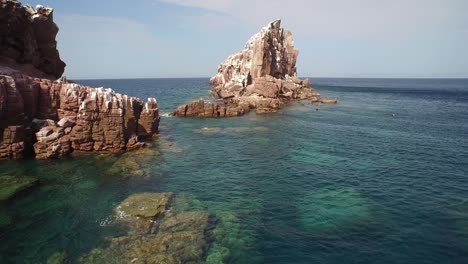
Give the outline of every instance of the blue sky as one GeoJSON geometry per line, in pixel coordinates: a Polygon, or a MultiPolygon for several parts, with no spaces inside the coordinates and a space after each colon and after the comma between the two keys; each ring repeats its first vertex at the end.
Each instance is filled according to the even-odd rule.
{"type": "Polygon", "coordinates": [[[228,55],[242,49],[246,41],[270,21],[278,18],[282,19],[284,27],[292,31],[296,46],[300,51],[298,62],[298,75],[306,77],[409,77],[426,78],[431,77],[468,78],[468,15],[468,0],[294,0],[284,1],[262,0],[118,0],[108,1],[84,0],[74,1],[52,0],[21,2],[54,7],[54,18],[59,27],[58,44],[62,59],[67,63],[66,74],[71,79],[96,78],[200,77],[213,76],[218,66],[228,55]]]}

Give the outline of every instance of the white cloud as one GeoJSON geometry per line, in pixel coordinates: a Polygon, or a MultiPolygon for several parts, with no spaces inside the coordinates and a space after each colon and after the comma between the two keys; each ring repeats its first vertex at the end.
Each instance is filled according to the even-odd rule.
{"type": "Polygon", "coordinates": [[[179,5],[183,6],[194,7],[196,7],[215,11],[224,12],[228,11],[232,8],[230,7],[237,1],[227,0],[175,0],[162,0],[160,1],[179,5]]]}
{"type": "Polygon", "coordinates": [[[260,0],[148,0],[168,3],[180,6],[201,8],[207,11],[181,8],[161,9],[164,13],[155,13],[156,20],[135,18],[131,19],[110,17],[56,14],[56,21],[60,28],[58,43],[63,60],[67,63],[66,73],[69,78],[98,78],[208,76],[215,72],[218,64],[230,54],[241,49],[249,37],[270,21],[279,18],[283,19],[283,26],[292,31],[300,54],[298,64],[299,74],[305,76],[349,76],[355,74],[373,76],[382,73],[394,73],[400,69],[414,76],[424,74],[431,75],[438,72],[462,72],[468,75],[468,57],[463,51],[468,44],[468,19],[464,13],[468,8],[468,1],[462,0],[379,0],[296,0],[282,1],[260,0]]]}
{"type": "MultiPolygon", "coordinates": [[[[298,64],[299,74],[317,76],[388,76],[381,73],[402,75],[399,70],[410,76],[434,76],[438,73],[447,73],[446,77],[458,77],[467,75],[468,55],[461,52],[463,46],[468,46],[468,18],[465,13],[468,8],[468,1],[464,0],[295,0],[283,1],[261,0],[154,0],[181,6],[205,9],[216,14],[221,18],[212,21],[235,21],[234,27],[230,24],[215,31],[210,23],[204,25],[198,22],[203,19],[199,16],[192,16],[184,20],[200,26],[199,30],[211,31],[215,34],[219,32],[233,32],[232,36],[227,36],[223,44],[228,52],[218,58],[223,59],[232,51],[225,46],[240,40],[247,41],[249,37],[269,22],[278,18],[282,19],[284,27],[291,30],[300,53],[298,64]],[[237,34],[238,30],[243,35],[237,34]]],[[[238,42],[235,51],[243,48],[238,42]]]]}
{"type": "Polygon", "coordinates": [[[195,7],[223,13],[258,27],[265,24],[274,19],[281,18],[292,30],[297,30],[299,34],[308,35],[324,34],[338,36],[345,36],[377,34],[383,35],[388,33],[401,32],[412,32],[422,30],[433,30],[438,27],[443,28],[454,24],[467,23],[464,13],[468,8],[468,1],[460,0],[414,0],[410,1],[404,0],[385,0],[381,1],[369,0],[297,0],[281,1],[259,0],[162,0],[161,1],[178,5],[195,7]]]}

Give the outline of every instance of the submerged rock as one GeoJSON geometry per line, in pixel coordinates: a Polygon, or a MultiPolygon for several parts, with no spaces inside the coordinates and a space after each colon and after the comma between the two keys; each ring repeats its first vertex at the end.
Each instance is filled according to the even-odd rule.
{"type": "Polygon", "coordinates": [[[98,252],[93,252],[93,255],[87,256],[82,259],[82,263],[119,263],[156,264],[165,263],[170,264],[189,263],[191,262],[196,263],[202,259],[204,252],[205,242],[203,232],[187,231],[181,232],[169,233],[154,235],[151,234],[142,236],[125,236],[110,239],[109,245],[98,252]],[[94,261],[90,261],[91,257],[94,261]]]}
{"type": "Polygon", "coordinates": [[[109,175],[121,175],[125,177],[129,177],[134,176],[138,177],[145,176],[146,174],[144,170],[142,168],[139,162],[137,162],[135,158],[126,156],[125,157],[121,157],[116,160],[106,172],[109,175]]]}
{"type": "Polygon", "coordinates": [[[47,264],[65,264],[69,263],[67,259],[67,254],[64,252],[57,252],[53,254],[47,259],[47,264]]]}
{"type": "Polygon", "coordinates": [[[0,202],[9,200],[19,193],[35,186],[39,183],[39,179],[32,177],[9,176],[0,177],[0,202]]]}
{"type": "Polygon", "coordinates": [[[333,230],[337,228],[345,228],[356,224],[360,224],[371,218],[371,210],[369,202],[359,193],[352,189],[345,189],[341,190],[334,190],[308,193],[303,199],[299,207],[301,214],[301,219],[304,227],[307,231],[316,232],[333,230]]]}
{"type": "Polygon", "coordinates": [[[320,103],[325,104],[337,104],[337,99],[335,98],[321,98],[320,101],[320,103]]]}
{"type": "Polygon", "coordinates": [[[105,170],[105,174],[110,176],[135,177],[149,177],[154,176],[152,172],[151,168],[145,165],[153,162],[161,156],[161,151],[165,151],[165,148],[158,144],[157,139],[153,140],[145,141],[145,147],[140,148],[133,151],[124,153],[119,155],[111,155],[103,156],[100,160],[106,161],[108,164],[107,170],[105,170]]]}
{"type": "Polygon", "coordinates": [[[80,258],[80,263],[173,263],[198,263],[202,261],[209,244],[206,232],[211,226],[210,218],[208,212],[171,212],[170,208],[174,195],[170,193],[144,193],[130,196],[116,208],[117,222],[124,222],[130,232],[125,236],[110,238],[102,248],[93,249],[90,253],[80,258]]]}
{"type": "Polygon", "coordinates": [[[209,219],[209,214],[206,212],[184,212],[182,213],[170,214],[162,220],[159,229],[162,232],[176,232],[186,230],[201,230],[199,229],[205,230],[207,227],[209,219]]]}
{"type": "Polygon", "coordinates": [[[182,153],[186,150],[185,149],[184,147],[180,146],[175,142],[171,140],[169,136],[165,135],[159,135],[154,141],[156,148],[162,152],[160,153],[182,153]]]}
{"type": "Polygon", "coordinates": [[[169,203],[175,194],[172,193],[144,193],[140,194],[135,194],[130,196],[121,203],[116,209],[117,213],[131,216],[140,217],[155,217],[164,212],[168,209],[169,203]]]}
{"type": "Polygon", "coordinates": [[[188,117],[228,117],[239,116],[249,113],[251,109],[256,109],[256,114],[262,114],[276,112],[284,105],[294,100],[311,99],[320,95],[311,88],[310,81],[297,78],[296,64],[298,51],[294,46],[291,32],[281,27],[281,20],[276,20],[270,23],[250,39],[243,50],[230,56],[219,66],[217,74],[211,78],[210,82],[212,86],[211,91],[212,96],[221,100],[217,102],[207,102],[203,100],[195,101],[179,106],[173,114],[177,116],[188,117]]]}

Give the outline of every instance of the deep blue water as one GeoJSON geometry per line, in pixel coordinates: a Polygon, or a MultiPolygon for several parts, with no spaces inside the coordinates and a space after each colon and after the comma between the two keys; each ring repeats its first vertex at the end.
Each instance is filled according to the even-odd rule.
{"type": "MultiPolygon", "coordinates": [[[[145,191],[171,191],[186,199],[188,205],[194,209],[208,210],[219,218],[225,227],[225,239],[216,242],[212,249],[227,248],[230,253],[227,263],[468,263],[468,80],[352,79],[312,78],[315,88],[327,97],[338,97],[338,105],[313,105],[307,102],[294,104],[275,114],[257,116],[254,112],[244,117],[223,119],[186,119],[163,116],[161,122],[161,139],[155,141],[155,148],[160,149],[160,155],[142,161],[148,176],[142,177],[104,173],[115,164],[97,156],[78,157],[60,161],[33,161],[0,163],[0,175],[35,175],[41,179],[41,186],[33,192],[0,209],[0,219],[7,219],[0,234],[0,263],[44,262],[55,251],[66,251],[72,260],[99,245],[105,236],[119,234],[109,219],[115,206],[130,194],[145,191]]],[[[86,85],[111,87],[119,92],[143,98],[157,97],[162,114],[171,113],[179,104],[208,95],[208,79],[136,79],[132,80],[83,80],[78,82],[86,85]]]]}

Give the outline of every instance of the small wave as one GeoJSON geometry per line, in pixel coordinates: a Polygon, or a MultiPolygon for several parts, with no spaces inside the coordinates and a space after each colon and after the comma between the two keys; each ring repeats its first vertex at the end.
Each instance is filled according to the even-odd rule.
{"type": "Polygon", "coordinates": [[[161,113],[160,116],[163,117],[172,117],[172,113],[170,112],[164,112],[166,113],[161,113]]]}
{"type": "Polygon", "coordinates": [[[106,217],[107,218],[101,220],[100,222],[99,220],[99,225],[102,227],[108,226],[113,224],[114,222],[114,218],[113,216],[110,216],[106,217]]]}

